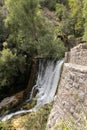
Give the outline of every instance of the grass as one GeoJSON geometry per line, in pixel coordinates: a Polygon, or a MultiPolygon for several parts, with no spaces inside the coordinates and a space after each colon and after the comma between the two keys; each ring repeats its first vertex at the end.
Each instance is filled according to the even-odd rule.
{"type": "Polygon", "coordinates": [[[43,107],[36,112],[28,113],[24,115],[20,115],[16,116],[10,120],[7,121],[3,123],[1,123],[2,129],[0,129],[1,130],[45,130],[49,114],[50,114],[50,111],[52,107],[53,103],[51,103],[51,104],[43,106],[43,107]]]}
{"type": "Polygon", "coordinates": [[[48,105],[46,105],[35,113],[31,113],[28,117],[26,121],[26,123],[24,127],[25,127],[25,130],[45,130],[48,118],[48,117],[50,113],[51,107],[52,109],[52,104],[48,105]]]}

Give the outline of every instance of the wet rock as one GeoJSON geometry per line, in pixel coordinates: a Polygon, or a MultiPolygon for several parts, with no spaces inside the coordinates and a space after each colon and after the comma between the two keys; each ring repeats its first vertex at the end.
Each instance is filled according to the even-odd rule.
{"type": "Polygon", "coordinates": [[[24,91],[20,92],[13,96],[9,97],[7,97],[0,102],[0,114],[1,114],[7,110],[13,108],[11,107],[15,107],[17,105],[23,100],[24,96],[24,91]]]}
{"type": "Polygon", "coordinates": [[[32,88],[35,84],[36,75],[37,73],[37,69],[38,61],[39,57],[36,57],[36,58],[32,60],[31,66],[31,70],[29,79],[27,87],[24,94],[26,99],[27,98],[31,95],[30,94],[29,92],[31,92],[32,88]]]}

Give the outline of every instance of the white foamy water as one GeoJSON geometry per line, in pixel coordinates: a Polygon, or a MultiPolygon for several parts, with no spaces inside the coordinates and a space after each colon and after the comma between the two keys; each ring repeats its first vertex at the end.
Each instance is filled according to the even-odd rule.
{"type": "Polygon", "coordinates": [[[36,84],[32,89],[30,97],[30,99],[32,99],[34,90],[37,90],[38,91],[35,98],[36,98],[37,102],[37,103],[34,108],[33,108],[29,110],[22,110],[12,113],[9,114],[1,117],[0,119],[1,121],[5,121],[11,118],[16,115],[18,115],[24,113],[32,112],[36,111],[41,107],[46,104],[51,103],[49,102],[53,101],[56,91],[57,87],[60,77],[62,65],[64,61],[65,60],[61,60],[54,62],[56,61],[48,60],[39,60],[39,66],[38,73],[37,77],[36,84]]]}

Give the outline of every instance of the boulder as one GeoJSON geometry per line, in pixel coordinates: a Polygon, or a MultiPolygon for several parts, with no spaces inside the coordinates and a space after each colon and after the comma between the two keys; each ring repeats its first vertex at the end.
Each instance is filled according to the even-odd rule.
{"type": "Polygon", "coordinates": [[[24,95],[24,91],[22,91],[18,93],[13,96],[4,98],[0,103],[0,114],[1,114],[7,110],[8,110],[16,106],[21,102],[23,101],[24,95]]]}

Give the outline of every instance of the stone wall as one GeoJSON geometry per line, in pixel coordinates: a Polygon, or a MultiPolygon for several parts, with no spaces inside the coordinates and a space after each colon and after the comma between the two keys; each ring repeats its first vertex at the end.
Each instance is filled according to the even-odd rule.
{"type": "Polygon", "coordinates": [[[67,57],[68,62],[73,63],[71,64],[76,64],[80,65],[87,66],[87,43],[83,43],[85,44],[80,44],[77,46],[73,48],[72,48],[70,52],[66,53],[65,58],[67,57]]]}
{"type": "Polygon", "coordinates": [[[66,54],[66,62],[70,62],[68,63],[64,63],[63,70],[61,77],[61,78],[57,95],[55,99],[54,105],[48,120],[47,126],[46,130],[59,130],[59,125],[61,121],[65,124],[70,128],[73,122],[74,125],[80,129],[77,130],[85,130],[85,125],[87,125],[87,119],[86,121],[87,115],[87,59],[87,44],[81,44],[71,49],[71,52],[66,54]]]}

